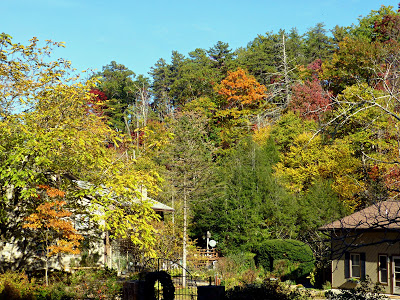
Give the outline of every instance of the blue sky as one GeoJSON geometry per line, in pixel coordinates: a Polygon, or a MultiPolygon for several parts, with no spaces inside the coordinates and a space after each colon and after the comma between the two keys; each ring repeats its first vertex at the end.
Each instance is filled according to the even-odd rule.
{"type": "Polygon", "coordinates": [[[245,46],[259,34],[271,31],[277,32],[280,28],[289,30],[295,26],[301,34],[321,21],[326,24],[326,29],[332,29],[335,25],[348,26],[357,22],[358,17],[368,15],[371,10],[378,10],[382,4],[397,7],[399,0],[328,0],[277,1],[263,0],[205,0],[201,1],[181,0],[144,0],[140,1],[108,0],[1,0],[0,32],[4,32],[12,36],[16,42],[26,43],[33,35],[43,41],[47,39],[66,42],[66,48],[55,51],[55,55],[71,60],[74,67],[80,71],[88,69],[101,70],[103,66],[114,60],[125,65],[137,74],[146,74],[160,57],[169,61],[172,51],[176,50],[185,55],[196,48],[208,49],[220,41],[228,43],[232,49],[245,46]]]}

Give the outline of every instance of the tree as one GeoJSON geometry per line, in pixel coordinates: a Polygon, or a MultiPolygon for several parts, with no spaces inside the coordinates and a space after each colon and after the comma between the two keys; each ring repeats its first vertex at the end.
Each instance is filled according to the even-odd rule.
{"type": "Polygon", "coordinates": [[[235,56],[231,49],[229,49],[229,45],[228,44],[218,40],[217,44],[210,48],[207,52],[207,53],[212,61],[212,67],[217,68],[219,71],[220,78],[226,75],[226,73],[229,69],[229,65],[233,60],[235,56]]]}
{"type": "Polygon", "coordinates": [[[210,231],[218,242],[218,247],[225,253],[233,253],[239,251],[249,251],[266,239],[275,237],[280,238],[296,235],[297,231],[295,227],[296,211],[296,199],[288,194],[283,187],[278,184],[273,175],[273,166],[279,158],[272,140],[264,140],[262,146],[256,145],[250,137],[240,141],[229,154],[224,157],[217,171],[216,180],[217,187],[213,193],[212,200],[205,205],[201,203],[195,206],[195,210],[193,232],[198,240],[206,231],[210,231]]]}
{"type": "Polygon", "coordinates": [[[80,239],[81,241],[84,237],[76,231],[71,221],[66,218],[72,216],[71,212],[62,207],[67,203],[61,200],[49,201],[49,198],[63,198],[65,193],[55,188],[43,185],[39,185],[38,188],[46,190],[45,194],[40,194],[47,200],[36,208],[37,212],[32,214],[25,218],[25,223],[22,228],[29,228],[37,232],[41,237],[41,241],[43,244],[45,260],[45,275],[46,285],[48,285],[48,263],[50,257],[62,253],[79,254],[80,239]]]}
{"type": "Polygon", "coordinates": [[[264,104],[263,101],[266,96],[266,88],[257,82],[254,77],[250,75],[244,70],[239,68],[237,71],[229,72],[227,77],[215,88],[221,98],[218,104],[220,108],[215,115],[221,128],[220,137],[222,149],[227,149],[231,146],[244,135],[249,133],[251,128],[256,122],[256,118],[264,104]]]}
{"type": "Polygon", "coordinates": [[[166,177],[170,185],[174,186],[176,200],[174,206],[182,208],[178,211],[181,221],[175,220],[175,226],[181,224],[183,241],[182,262],[183,267],[186,268],[187,263],[188,229],[190,223],[192,208],[194,204],[202,199],[202,196],[210,183],[208,181],[211,170],[212,148],[207,136],[205,129],[207,123],[206,119],[202,116],[193,112],[183,112],[175,114],[175,118],[171,120],[171,130],[175,137],[171,141],[163,161],[166,166],[167,172],[166,177]]]}
{"type": "MultiPolygon", "coordinates": [[[[383,20],[389,17],[389,20],[397,14],[394,10],[392,6],[386,6],[382,5],[378,10],[373,10],[366,16],[358,19],[359,23],[351,28],[350,33],[353,37],[359,38],[367,42],[367,43],[376,40],[377,37],[381,35],[382,29],[387,28],[387,22],[383,22],[383,20]],[[386,25],[382,27],[380,25],[386,24],[386,25]]],[[[384,30],[388,33],[392,31],[390,30],[388,31],[384,30]]]]}
{"type": "Polygon", "coordinates": [[[163,121],[166,115],[167,115],[173,111],[173,104],[169,94],[170,87],[169,70],[168,65],[164,59],[159,59],[156,63],[151,69],[149,73],[152,78],[152,83],[151,87],[154,99],[153,104],[153,110],[157,113],[160,120],[163,121]]]}
{"type": "Polygon", "coordinates": [[[293,93],[292,100],[289,105],[291,109],[300,114],[301,117],[307,119],[312,119],[316,121],[321,121],[324,113],[332,109],[332,101],[330,95],[324,91],[321,85],[320,81],[315,78],[311,81],[307,80],[302,84],[298,84],[294,85],[292,89],[293,93]]]}
{"type": "Polygon", "coordinates": [[[124,137],[109,127],[101,116],[89,112],[93,94],[89,92],[94,88],[94,79],[81,83],[79,77],[70,77],[71,66],[68,61],[62,60],[52,62],[45,59],[51,50],[52,42],[48,42],[44,47],[39,47],[37,38],[32,39],[27,46],[12,43],[12,38],[4,34],[0,38],[1,51],[0,72],[0,160],[1,164],[0,171],[0,218],[1,242],[13,242],[23,255],[16,262],[16,268],[22,268],[25,260],[32,252],[27,241],[36,237],[22,234],[23,218],[31,214],[41,203],[37,195],[37,185],[51,186],[66,192],[65,199],[71,209],[77,209],[83,196],[90,197],[93,211],[103,211],[96,215],[90,212],[88,207],[79,207],[86,213],[97,220],[105,220],[105,229],[113,230],[116,236],[125,236],[130,229],[136,229],[131,238],[138,245],[151,248],[154,238],[151,221],[158,218],[148,203],[138,203],[138,185],[147,186],[150,191],[155,190],[157,174],[152,171],[138,170],[132,157],[126,154],[131,150],[121,152],[119,147],[124,137]],[[91,188],[83,191],[77,185],[78,181],[90,182],[91,188]],[[127,206],[134,213],[128,215],[127,206]],[[108,193],[103,193],[106,186],[108,193]],[[115,199],[123,199],[120,203],[115,199]]]}
{"type": "Polygon", "coordinates": [[[112,61],[111,63],[103,67],[102,71],[96,74],[99,79],[98,89],[104,92],[108,100],[104,110],[114,128],[119,131],[126,132],[126,121],[128,117],[128,108],[136,102],[136,88],[134,84],[135,73],[123,65],[112,61]]]}
{"type": "Polygon", "coordinates": [[[305,44],[306,57],[307,57],[309,63],[315,60],[315,59],[319,59],[324,60],[330,57],[333,51],[332,42],[331,38],[326,35],[327,31],[324,27],[326,26],[322,23],[318,23],[313,27],[309,29],[306,33],[305,44]]]}
{"type": "Polygon", "coordinates": [[[235,63],[238,67],[245,69],[252,75],[253,75],[260,84],[267,85],[271,84],[273,82],[275,74],[279,65],[279,60],[278,56],[280,40],[280,36],[271,32],[269,32],[264,35],[258,35],[253,41],[249,42],[246,48],[240,48],[236,50],[237,56],[235,63]]]}
{"type": "Polygon", "coordinates": [[[326,179],[333,179],[332,188],[340,196],[340,200],[344,203],[346,207],[353,209],[359,204],[356,195],[362,188],[361,177],[357,172],[360,167],[360,162],[353,155],[350,145],[341,141],[337,141],[324,147],[322,140],[319,136],[313,137],[313,133],[305,132],[295,138],[289,152],[282,156],[282,161],[275,166],[276,174],[291,191],[295,193],[301,193],[307,190],[321,178],[326,179]]]}

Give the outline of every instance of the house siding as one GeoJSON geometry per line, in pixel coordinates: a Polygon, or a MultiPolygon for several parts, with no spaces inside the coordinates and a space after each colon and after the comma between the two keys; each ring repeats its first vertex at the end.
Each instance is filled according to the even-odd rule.
{"type": "MultiPolygon", "coordinates": [[[[391,261],[392,263],[392,256],[400,256],[400,242],[395,242],[399,238],[398,233],[381,232],[377,231],[378,232],[367,232],[360,234],[357,238],[357,244],[359,245],[377,242],[379,244],[360,247],[356,247],[346,252],[365,254],[365,275],[369,276],[373,284],[379,281],[379,270],[378,265],[379,255],[388,255],[389,260],[388,271],[388,284],[381,284],[386,293],[393,293],[393,279],[391,261]],[[389,242],[379,243],[381,240],[392,240],[393,242],[389,242]]],[[[346,264],[345,253],[342,252],[338,257],[332,260],[332,287],[344,289],[352,288],[356,286],[356,282],[346,278],[345,273],[346,264]]],[[[341,245],[338,241],[337,243],[332,243],[333,249],[339,249],[341,245]]],[[[355,245],[354,240],[351,245],[355,245]]]]}

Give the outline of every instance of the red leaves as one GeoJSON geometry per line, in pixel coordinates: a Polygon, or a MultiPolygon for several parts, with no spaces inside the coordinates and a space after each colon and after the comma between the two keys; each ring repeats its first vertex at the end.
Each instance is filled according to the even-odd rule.
{"type": "Polygon", "coordinates": [[[87,111],[97,116],[102,117],[104,114],[104,110],[106,107],[105,103],[108,99],[105,93],[97,89],[93,89],[89,92],[94,96],[92,97],[91,97],[87,104],[88,107],[87,111]]]}
{"type": "Polygon", "coordinates": [[[294,86],[292,90],[293,94],[292,100],[290,104],[290,108],[295,111],[299,113],[302,118],[307,119],[320,120],[323,113],[332,109],[331,105],[332,101],[329,93],[325,92],[322,87],[320,83],[316,78],[312,81],[307,80],[302,84],[298,84],[294,86]]]}
{"type": "Polygon", "coordinates": [[[393,40],[398,40],[400,36],[400,16],[398,15],[385,15],[381,20],[377,21],[375,21],[374,26],[374,31],[376,35],[375,40],[377,40],[383,42],[393,40]]]}

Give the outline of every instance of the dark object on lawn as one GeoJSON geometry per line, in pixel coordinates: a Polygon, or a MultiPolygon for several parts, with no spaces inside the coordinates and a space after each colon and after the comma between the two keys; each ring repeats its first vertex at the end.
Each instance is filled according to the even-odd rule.
{"type": "Polygon", "coordinates": [[[171,277],[167,272],[163,271],[158,271],[156,272],[150,272],[146,274],[145,278],[144,291],[144,295],[146,300],[156,300],[156,298],[154,286],[157,280],[160,282],[163,288],[163,299],[166,300],[173,300],[174,298],[175,292],[175,288],[171,279],[171,277]]]}

